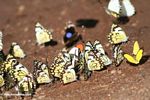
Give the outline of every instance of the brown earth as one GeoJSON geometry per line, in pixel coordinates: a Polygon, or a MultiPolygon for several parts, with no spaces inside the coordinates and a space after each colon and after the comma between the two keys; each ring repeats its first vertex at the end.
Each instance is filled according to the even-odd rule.
{"type": "MultiPolygon", "coordinates": [[[[15,41],[20,44],[28,56],[24,59],[19,61],[23,64],[32,72],[32,64],[34,59],[38,59],[44,61],[47,55],[46,51],[48,50],[48,60],[50,65],[53,59],[64,46],[62,43],[63,31],[66,21],[70,20],[75,23],[80,19],[92,19],[97,21],[96,26],[86,28],[84,34],[81,27],[77,27],[78,32],[82,34],[84,41],[93,41],[97,39],[100,40],[106,51],[111,57],[111,45],[108,46],[108,40],[106,36],[110,31],[110,29],[113,19],[112,17],[106,14],[104,8],[108,2],[108,0],[0,0],[0,28],[4,34],[3,44],[4,42],[4,52],[7,53],[9,49],[10,44],[15,41]],[[44,48],[35,45],[35,36],[34,27],[37,20],[46,27],[54,29],[53,37],[58,43],[57,45],[44,48]]],[[[141,64],[137,66],[133,66],[129,64],[124,61],[119,67],[115,67],[112,65],[105,70],[93,73],[89,80],[85,81],[78,81],[70,84],[64,85],[59,82],[53,85],[45,85],[41,86],[37,89],[33,99],[38,100],[44,99],[45,100],[108,100],[150,100],[150,60],[148,59],[141,64]]],[[[140,46],[144,48],[144,55],[149,56],[150,54],[150,45],[148,44],[150,41],[150,23],[149,19],[150,15],[150,0],[132,0],[137,12],[136,15],[130,18],[129,22],[121,26],[126,32],[129,37],[129,40],[127,44],[125,44],[123,50],[126,52],[132,52],[132,46],[134,41],[138,39],[140,46]]],[[[11,97],[9,99],[15,99],[17,98],[11,97]]],[[[28,96],[24,99],[30,99],[28,96]]]]}

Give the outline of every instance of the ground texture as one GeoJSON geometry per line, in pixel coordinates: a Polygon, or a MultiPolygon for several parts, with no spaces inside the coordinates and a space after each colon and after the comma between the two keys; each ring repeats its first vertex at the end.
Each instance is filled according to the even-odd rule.
{"type": "MultiPolygon", "coordinates": [[[[26,53],[27,57],[19,62],[23,63],[31,72],[33,68],[32,64],[34,59],[38,59],[45,62],[45,58],[48,56],[49,65],[51,64],[54,58],[58,53],[64,46],[62,42],[63,32],[64,27],[67,21],[70,20],[75,23],[79,20],[84,19],[91,19],[95,21],[94,25],[85,28],[85,33],[81,27],[77,27],[77,31],[81,33],[84,41],[89,41],[100,40],[106,51],[112,58],[111,45],[108,45],[108,40],[106,36],[110,32],[110,28],[113,20],[113,18],[105,13],[105,8],[109,0],[0,0],[0,29],[3,31],[4,35],[3,41],[4,45],[4,52],[7,54],[11,43],[15,41],[15,42],[19,43],[26,53]],[[55,29],[54,30],[53,38],[59,43],[57,45],[44,48],[35,45],[35,38],[34,25],[38,21],[46,27],[55,29]]],[[[49,100],[150,100],[150,60],[146,59],[143,63],[137,66],[133,66],[129,64],[125,61],[118,67],[111,65],[105,70],[93,73],[89,80],[85,81],[78,81],[70,84],[64,85],[58,82],[58,83],[51,85],[45,85],[41,86],[37,89],[35,94],[32,99],[37,100],[42,100],[40,99],[49,100]]],[[[128,23],[121,25],[129,37],[129,41],[124,45],[123,50],[126,52],[132,52],[132,46],[135,40],[139,41],[140,46],[144,48],[144,53],[147,59],[150,54],[150,44],[149,46],[150,38],[150,23],[149,19],[150,13],[150,0],[131,0],[135,7],[137,12],[136,15],[130,18],[128,23]]],[[[8,97],[11,99],[18,99],[15,97],[8,97]]],[[[27,100],[32,98],[26,97],[27,100]]]]}

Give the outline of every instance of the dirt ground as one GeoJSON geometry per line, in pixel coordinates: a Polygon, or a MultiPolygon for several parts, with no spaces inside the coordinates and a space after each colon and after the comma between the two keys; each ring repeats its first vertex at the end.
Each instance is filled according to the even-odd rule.
{"type": "MultiPolygon", "coordinates": [[[[90,19],[94,22],[92,26],[87,26],[84,33],[82,27],[77,27],[77,31],[82,35],[84,41],[93,41],[97,39],[101,42],[109,56],[112,57],[111,49],[111,45],[108,45],[108,40],[106,36],[110,31],[110,29],[113,19],[111,16],[107,15],[104,8],[107,4],[109,0],[0,0],[0,30],[2,30],[4,35],[3,41],[4,45],[4,51],[7,55],[11,42],[15,42],[19,43],[28,56],[24,59],[19,61],[26,66],[31,72],[33,67],[32,63],[35,58],[44,62],[46,57],[48,57],[49,64],[51,64],[54,58],[58,53],[64,46],[62,42],[63,38],[63,30],[66,22],[70,20],[74,23],[76,23],[80,20],[90,19]],[[53,38],[59,43],[54,46],[49,46],[44,48],[35,45],[35,35],[34,28],[37,21],[41,23],[45,27],[54,29],[53,38]],[[48,56],[47,54],[47,49],[48,51],[48,56]]],[[[58,83],[51,85],[45,85],[41,86],[37,89],[35,94],[32,100],[42,100],[40,99],[49,100],[150,100],[150,59],[147,59],[143,63],[137,66],[133,66],[129,64],[125,61],[118,67],[111,65],[105,70],[93,73],[89,80],[85,81],[80,81],[74,82],[70,84],[64,85],[58,82],[58,83]]],[[[131,53],[132,51],[132,46],[135,40],[139,41],[140,46],[144,48],[144,57],[148,58],[150,54],[150,45],[148,44],[150,41],[150,19],[149,21],[150,13],[150,0],[131,0],[137,11],[136,15],[130,18],[128,23],[121,25],[121,26],[129,37],[129,41],[124,46],[123,51],[131,53]]],[[[26,100],[30,99],[29,97],[25,97],[26,100]]],[[[15,99],[17,98],[11,97],[9,99],[15,99]]]]}

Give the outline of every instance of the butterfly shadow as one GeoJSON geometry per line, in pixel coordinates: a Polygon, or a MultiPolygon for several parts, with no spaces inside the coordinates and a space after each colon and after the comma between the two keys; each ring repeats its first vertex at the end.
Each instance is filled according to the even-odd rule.
{"type": "Polygon", "coordinates": [[[44,45],[45,47],[50,46],[54,46],[58,44],[58,42],[54,40],[52,40],[50,41],[45,43],[44,45]]]}
{"type": "Polygon", "coordinates": [[[95,70],[98,72],[102,71],[107,70],[108,66],[111,66],[109,65],[107,66],[105,66],[101,69],[99,70],[95,70]]]}
{"type": "Polygon", "coordinates": [[[140,65],[145,63],[150,57],[150,55],[146,55],[144,56],[143,56],[140,62],[140,65]]]}
{"type": "Polygon", "coordinates": [[[86,28],[94,28],[99,21],[95,19],[80,19],[76,20],[76,26],[79,27],[83,27],[84,26],[86,28]]]}
{"type": "Polygon", "coordinates": [[[114,23],[119,24],[125,24],[129,22],[129,18],[125,16],[124,16],[117,18],[114,22],[114,23]]]}

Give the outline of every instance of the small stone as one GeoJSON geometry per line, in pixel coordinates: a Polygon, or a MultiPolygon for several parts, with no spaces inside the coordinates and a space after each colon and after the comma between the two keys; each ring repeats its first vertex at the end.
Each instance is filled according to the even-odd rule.
{"type": "Polygon", "coordinates": [[[120,74],[123,72],[120,70],[117,71],[119,75],[120,74]]]}
{"type": "Polygon", "coordinates": [[[29,30],[28,26],[27,28],[26,26],[24,29],[24,32],[28,32],[29,30]]]}
{"type": "Polygon", "coordinates": [[[41,90],[41,88],[37,88],[36,92],[42,91],[41,90]]]}
{"type": "Polygon", "coordinates": [[[110,43],[106,43],[105,46],[108,47],[109,47],[110,43]]]}
{"type": "Polygon", "coordinates": [[[111,74],[115,74],[116,72],[116,70],[112,70],[111,73],[111,74]]]}
{"type": "Polygon", "coordinates": [[[18,8],[18,13],[17,11],[18,15],[22,15],[25,9],[25,6],[24,5],[20,5],[18,8]]]}

